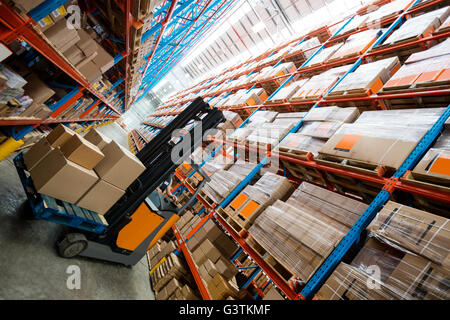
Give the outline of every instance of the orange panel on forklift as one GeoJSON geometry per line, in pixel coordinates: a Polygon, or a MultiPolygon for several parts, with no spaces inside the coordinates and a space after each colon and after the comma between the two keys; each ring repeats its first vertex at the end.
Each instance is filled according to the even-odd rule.
{"type": "Polygon", "coordinates": [[[128,250],[133,251],[157,228],[159,227],[164,220],[162,217],[150,210],[150,209],[144,201],[133,214],[131,217],[132,221],[120,230],[116,243],[118,247],[128,250]]]}

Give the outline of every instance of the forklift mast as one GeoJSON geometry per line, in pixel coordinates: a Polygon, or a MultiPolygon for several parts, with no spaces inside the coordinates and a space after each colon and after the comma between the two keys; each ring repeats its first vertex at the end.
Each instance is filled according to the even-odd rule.
{"type": "MultiPolygon", "coordinates": [[[[215,128],[219,123],[225,121],[222,112],[217,109],[213,109],[199,97],[195,100],[163,129],[139,152],[136,155],[146,168],[139,178],[127,189],[125,195],[104,215],[109,225],[109,235],[116,235],[124,226],[130,222],[130,217],[138,208],[143,202],[159,185],[170,177],[178,166],[190,156],[197,147],[201,146],[204,133],[208,130],[215,128]],[[178,161],[174,162],[172,158],[172,152],[175,147],[184,142],[182,137],[175,145],[172,141],[172,134],[175,130],[183,128],[192,121],[195,121],[195,126],[189,131],[190,148],[183,154],[178,154],[178,161]],[[200,131],[196,126],[201,126],[201,135],[199,134],[193,135],[195,130],[200,131]]],[[[186,151],[186,147],[182,150],[186,151]]]]}

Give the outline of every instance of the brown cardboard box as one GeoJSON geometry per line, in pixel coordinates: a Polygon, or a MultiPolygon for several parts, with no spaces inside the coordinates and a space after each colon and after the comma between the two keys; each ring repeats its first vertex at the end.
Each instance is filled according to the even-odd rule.
{"type": "Polygon", "coordinates": [[[34,73],[32,73],[26,77],[27,84],[23,88],[26,95],[33,99],[33,103],[39,105],[43,103],[55,94],[55,91],[48,87],[44,82],[39,79],[39,76],[34,73]]]}
{"type": "Polygon", "coordinates": [[[71,63],[75,66],[79,63],[83,61],[86,57],[82,51],[75,45],[65,51],[65,56],[69,61],[71,63]]]}
{"type": "Polygon", "coordinates": [[[281,294],[273,287],[265,294],[263,300],[285,300],[281,294]]]}
{"type": "Polygon", "coordinates": [[[103,148],[102,151],[104,153],[105,157],[94,169],[102,179],[110,183],[123,190],[126,190],[139,176],[145,169],[144,165],[134,156],[127,150],[122,147],[114,141],[111,141],[108,145],[103,148]]]}
{"type": "Polygon", "coordinates": [[[67,26],[67,20],[64,18],[57,22],[47,30],[44,33],[50,42],[59,50],[63,52],[68,50],[71,46],[76,44],[80,39],[80,38],[76,29],[69,29],[67,26]]]}
{"type": "Polygon", "coordinates": [[[114,66],[114,58],[104,50],[101,46],[97,44],[97,55],[93,58],[93,62],[99,67],[102,73],[104,73],[114,66]]]}
{"type": "Polygon", "coordinates": [[[207,288],[213,300],[224,300],[229,296],[233,297],[237,295],[238,291],[227,281],[219,274],[216,274],[213,278],[211,282],[208,283],[207,288]]]}
{"type": "MultiPolygon", "coordinates": [[[[417,144],[417,141],[404,141],[397,139],[386,138],[367,136],[362,136],[350,135],[339,133],[335,133],[322,147],[318,154],[327,154],[362,161],[372,164],[379,164],[394,168],[399,168],[400,166],[412,151],[417,144]]],[[[426,129],[423,129],[423,133],[425,133],[426,129]]]]}
{"type": "Polygon", "coordinates": [[[28,170],[29,171],[45,157],[49,152],[53,150],[53,148],[45,137],[43,137],[43,138],[27,151],[23,156],[25,164],[28,170]]]}
{"type": "Polygon", "coordinates": [[[68,141],[61,146],[61,150],[67,159],[80,165],[87,169],[92,170],[105,156],[98,147],[86,140],[78,134],[74,134],[68,141]]]}
{"type": "Polygon", "coordinates": [[[50,144],[53,148],[56,148],[61,146],[69,140],[75,133],[75,132],[70,129],[62,124],[58,124],[47,136],[47,139],[50,144]]]}
{"type": "Polygon", "coordinates": [[[17,7],[27,13],[45,1],[43,0],[13,0],[13,1],[17,7]]]}
{"type": "Polygon", "coordinates": [[[200,246],[201,249],[205,255],[206,261],[206,259],[210,259],[213,263],[217,262],[221,255],[220,251],[215,247],[213,243],[212,243],[207,239],[205,239],[203,243],[200,246]]]}
{"type": "Polygon", "coordinates": [[[82,66],[83,67],[78,68],[79,72],[90,82],[95,82],[99,80],[102,74],[100,68],[91,61],[89,61],[89,62],[82,66]]]}
{"type": "Polygon", "coordinates": [[[211,282],[212,278],[211,276],[208,272],[207,268],[206,268],[205,264],[202,264],[199,268],[198,266],[198,271],[200,276],[205,283],[206,285],[211,282]]]}
{"type": "Polygon", "coordinates": [[[81,207],[98,213],[102,215],[106,213],[124,194],[126,192],[100,179],[97,183],[93,186],[89,190],[76,204],[81,207]]]}
{"type": "Polygon", "coordinates": [[[95,129],[91,129],[83,138],[95,145],[101,150],[109,143],[111,142],[111,139],[108,138],[104,136],[99,132],[95,129]]]}
{"type": "Polygon", "coordinates": [[[222,256],[221,256],[215,264],[215,270],[220,274],[227,280],[229,280],[237,274],[238,272],[237,268],[227,259],[222,256]]]}
{"type": "Polygon", "coordinates": [[[375,285],[374,280],[369,279],[369,276],[356,268],[341,262],[325,283],[321,287],[317,294],[320,300],[398,300],[399,298],[395,293],[390,290],[381,283],[379,283],[379,288],[375,285]],[[374,286],[368,286],[368,283],[374,284],[374,286]]]}
{"type": "Polygon", "coordinates": [[[80,38],[80,40],[77,44],[77,46],[85,55],[87,57],[93,56],[97,51],[97,43],[85,30],[81,29],[77,31],[80,38]]]}
{"type": "Polygon", "coordinates": [[[97,182],[98,178],[94,171],[86,169],[66,159],[63,153],[58,149],[54,149],[49,153],[31,170],[30,174],[37,192],[71,203],[75,204],[86,192],[91,187],[97,182]]]}
{"type": "Polygon", "coordinates": [[[406,253],[389,278],[386,282],[386,285],[389,285],[395,288],[402,299],[413,300],[450,300],[450,270],[440,267],[429,260],[413,254],[406,253]]]}
{"type": "Polygon", "coordinates": [[[450,232],[448,228],[448,219],[423,211],[399,204],[390,200],[377,215],[368,227],[369,230],[384,238],[388,239],[405,248],[423,256],[435,262],[446,267],[450,267],[450,257],[448,247],[450,240],[450,232]]]}
{"type": "Polygon", "coordinates": [[[424,178],[432,183],[433,183],[433,178],[438,178],[445,179],[447,182],[450,177],[450,150],[439,149],[435,149],[431,148],[425,155],[422,159],[416,166],[413,171],[413,175],[418,173],[424,180],[424,178]],[[428,176],[423,178],[423,175],[428,176]]]}

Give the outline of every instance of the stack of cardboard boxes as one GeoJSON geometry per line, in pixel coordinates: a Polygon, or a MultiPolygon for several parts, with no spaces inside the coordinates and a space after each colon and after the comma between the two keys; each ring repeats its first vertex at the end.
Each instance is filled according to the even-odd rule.
{"type": "Polygon", "coordinates": [[[290,197],[287,202],[277,201],[262,212],[250,228],[249,232],[256,241],[273,257],[294,275],[306,282],[346,233],[368,206],[364,204],[308,183],[304,182],[290,197]]]}
{"type": "Polygon", "coordinates": [[[384,299],[429,300],[448,300],[450,296],[450,288],[449,284],[450,274],[449,252],[448,245],[450,233],[447,227],[448,219],[389,201],[377,215],[368,228],[371,237],[350,264],[341,263],[322,287],[318,293],[319,298],[326,299],[379,300],[384,299]]]}
{"type": "Polygon", "coordinates": [[[131,184],[145,169],[141,162],[130,153],[115,142],[104,138],[100,133],[93,131],[84,138],[62,125],[58,125],[50,134],[39,141],[24,155],[24,161],[29,171],[37,192],[77,205],[100,214],[104,214],[120,199],[131,184]]]}
{"type": "Polygon", "coordinates": [[[156,244],[147,251],[147,256],[150,268],[154,268],[164,257],[166,257],[176,250],[177,250],[177,246],[175,242],[173,241],[168,241],[168,242],[161,240],[159,240],[156,244]]]}

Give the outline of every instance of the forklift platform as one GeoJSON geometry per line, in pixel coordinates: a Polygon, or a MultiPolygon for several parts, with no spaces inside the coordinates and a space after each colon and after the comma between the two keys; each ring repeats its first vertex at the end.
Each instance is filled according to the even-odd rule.
{"type": "Polygon", "coordinates": [[[26,170],[23,158],[23,153],[19,153],[14,159],[14,163],[30,205],[34,215],[38,219],[46,220],[71,227],[99,234],[103,233],[109,225],[103,217],[97,213],[57,199],[38,193],[29,174],[26,170]]]}

